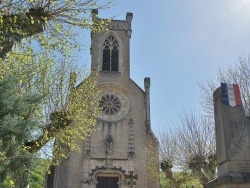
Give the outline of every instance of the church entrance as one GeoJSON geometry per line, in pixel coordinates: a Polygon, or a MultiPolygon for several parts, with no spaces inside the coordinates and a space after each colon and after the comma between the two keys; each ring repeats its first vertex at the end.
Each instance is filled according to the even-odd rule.
{"type": "Polygon", "coordinates": [[[95,188],[119,188],[118,181],[119,183],[119,178],[117,177],[97,177],[97,182],[98,180],[97,187],[95,188]]]}

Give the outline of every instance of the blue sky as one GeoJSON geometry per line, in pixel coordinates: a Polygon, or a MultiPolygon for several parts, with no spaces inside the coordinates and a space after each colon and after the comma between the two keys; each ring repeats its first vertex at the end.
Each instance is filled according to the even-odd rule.
{"type": "MultiPolygon", "coordinates": [[[[131,12],[134,14],[132,22],[131,54],[131,78],[142,88],[144,88],[143,83],[144,77],[151,77],[151,122],[153,130],[157,130],[160,127],[168,126],[168,122],[177,121],[183,109],[187,110],[192,109],[198,111],[202,111],[200,104],[200,89],[197,82],[211,78],[215,78],[219,67],[227,67],[237,61],[239,56],[248,56],[250,51],[250,0],[145,0],[115,0],[115,6],[109,9],[99,11],[99,17],[106,18],[112,17],[123,20],[126,16],[126,12],[131,12]]],[[[89,50],[86,51],[87,56],[82,57],[82,62],[86,62],[90,66],[89,54],[89,50]]],[[[87,33],[83,42],[89,46],[89,33],[87,33]]]]}

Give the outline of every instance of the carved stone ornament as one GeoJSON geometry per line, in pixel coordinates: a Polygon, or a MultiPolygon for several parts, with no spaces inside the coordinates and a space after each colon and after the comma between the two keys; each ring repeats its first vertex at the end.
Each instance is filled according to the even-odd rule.
{"type": "Polygon", "coordinates": [[[83,184],[87,184],[92,185],[93,183],[93,179],[86,179],[82,181],[83,184]]]}
{"type": "Polygon", "coordinates": [[[236,122],[235,127],[235,129],[234,134],[230,141],[229,150],[229,154],[228,158],[229,160],[238,154],[242,147],[246,142],[247,136],[246,125],[243,123],[237,124],[236,122]]]}
{"type": "Polygon", "coordinates": [[[134,123],[132,119],[131,118],[129,122],[130,128],[129,134],[128,147],[128,158],[130,158],[130,159],[135,157],[135,153],[134,140],[134,136],[133,129],[134,123]]]}
{"type": "Polygon", "coordinates": [[[106,155],[111,155],[113,152],[113,140],[111,136],[109,135],[106,140],[106,155]]]}
{"type": "Polygon", "coordinates": [[[109,29],[112,30],[127,30],[127,24],[125,21],[124,23],[118,22],[113,22],[109,24],[109,29]]]}
{"type": "Polygon", "coordinates": [[[92,169],[91,173],[88,175],[92,176],[93,176],[93,175],[96,171],[111,170],[115,171],[119,171],[120,173],[125,175],[125,172],[127,172],[120,167],[118,169],[117,167],[107,168],[105,166],[101,166],[101,167],[96,166],[96,168],[94,169],[92,169]]]}
{"type": "Polygon", "coordinates": [[[104,95],[103,95],[101,100],[100,102],[100,106],[102,109],[103,113],[107,114],[105,115],[110,115],[110,116],[115,114],[119,112],[121,108],[121,102],[119,98],[113,94],[106,94],[104,95]]]}

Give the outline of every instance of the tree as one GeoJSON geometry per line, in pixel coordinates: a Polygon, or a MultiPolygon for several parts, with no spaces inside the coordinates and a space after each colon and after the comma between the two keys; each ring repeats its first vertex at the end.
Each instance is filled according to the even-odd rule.
{"type": "Polygon", "coordinates": [[[45,177],[44,174],[46,174],[48,169],[48,167],[51,163],[51,161],[49,159],[39,158],[35,161],[35,163],[31,169],[30,180],[30,188],[44,188],[45,181],[45,177]]]}
{"type": "Polygon", "coordinates": [[[201,104],[204,110],[207,114],[208,115],[213,118],[214,114],[213,103],[213,93],[220,84],[221,83],[225,83],[238,84],[240,88],[242,102],[245,110],[246,115],[249,116],[250,114],[250,79],[249,81],[250,73],[250,62],[249,58],[243,57],[239,57],[238,61],[236,62],[231,66],[225,69],[226,68],[221,68],[218,70],[217,77],[216,79],[210,79],[200,83],[201,92],[201,104]]]}
{"type": "Polygon", "coordinates": [[[30,110],[35,106],[40,103],[41,96],[37,95],[20,95],[19,88],[19,80],[15,77],[10,77],[6,76],[0,83],[0,91],[1,89],[0,98],[0,153],[1,157],[0,176],[0,182],[4,182],[8,176],[13,175],[12,177],[15,183],[21,185],[18,187],[26,187],[23,185],[27,183],[20,180],[21,176],[17,174],[22,172],[22,176],[28,173],[31,163],[32,156],[28,151],[23,150],[23,144],[28,140],[32,139],[32,133],[36,130],[38,123],[37,119],[33,115],[35,111],[31,112],[30,110]]]}
{"type": "Polygon", "coordinates": [[[193,180],[198,179],[201,185],[203,185],[210,180],[212,180],[215,176],[216,161],[215,156],[215,144],[213,127],[211,126],[211,122],[206,118],[202,116],[198,116],[192,111],[188,112],[184,111],[180,117],[180,121],[169,128],[169,130],[160,131],[158,135],[159,139],[160,147],[159,154],[160,152],[160,166],[171,186],[172,187],[179,187],[185,183],[185,184],[190,181],[190,177],[193,177],[193,180]],[[173,169],[177,169],[181,171],[181,176],[174,176],[173,169]]]}
{"type": "MultiPolygon", "coordinates": [[[[17,80],[17,86],[14,92],[23,97],[31,98],[28,96],[41,96],[41,100],[36,104],[32,106],[28,106],[27,112],[28,110],[27,118],[36,119],[38,123],[30,129],[27,128],[22,130],[34,130],[26,133],[31,136],[19,142],[14,142],[18,145],[22,143],[22,147],[13,146],[13,148],[20,150],[25,150],[25,152],[18,153],[24,157],[25,156],[35,157],[37,152],[47,143],[56,139],[57,143],[53,147],[54,153],[53,162],[57,164],[64,158],[68,156],[70,151],[75,150],[80,150],[77,147],[77,143],[88,135],[95,124],[95,118],[98,112],[98,92],[95,86],[95,79],[92,77],[86,78],[76,89],[75,84],[76,76],[65,71],[72,71],[67,66],[63,67],[64,66],[57,67],[47,66],[54,69],[49,70],[43,66],[42,72],[36,71],[32,76],[34,64],[31,66],[19,66],[21,74],[10,74],[10,77],[15,77],[17,80]],[[58,143],[62,144],[66,147],[62,147],[58,143]]],[[[0,132],[4,134],[10,134],[8,131],[7,133],[1,128],[0,132]]],[[[10,121],[5,124],[11,124],[12,119],[7,119],[10,121]]],[[[12,133],[19,134],[17,130],[12,133]]],[[[4,171],[9,167],[4,166],[4,171]]],[[[11,160],[16,161],[12,156],[11,160]]],[[[5,74],[4,79],[8,78],[5,74]]],[[[21,132],[20,134],[24,134],[26,132],[21,132]]],[[[10,170],[10,172],[14,172],[14,170],[10,170]]],[[[25,170],[24,168],[19,170],[25,170]]]]}
{"type": "MultiPolygon", "coordinates": [[[[65,36],[68,43],[73,43],[69,39],[75,38],[76,34],[74,30],[76,26],[83,28],[89,28],[94,32],[101,29],[105,22],[92,22],[88,14],[93,9],[101,9],[108,8],[112,2],[108,2],[104,5],[98,5],[98,0],[61,0],[57,1],[47,0],[4,0],[0,2],[0,39],[0,58],[3,59],[11,51],[13,47],[23,39],[28,37],[35,36],[40,33],[46,31],[46,35],[40,35],[36,38],[40,43],[42,45],[49,45],[48,41],[46,37],[50,37],[50,40],[55,38],[60,39],[51,43],[52,45],[56,45],[57,49],[59,44],[66,44],[64,40],[65,36]]],[[[60,45],[61,50],[66,47],[60,45]]]]}
{"type": "Polygon", "coordinates": [[[194,178],[191,174],[192,173],[182,172],[175,172],[174,171],[173,176],[176,182],[173,186],[172,181],[171,183],[170,179],[166,179],[166,175],[165,177],[164,173],[160,173],[160,182],[161,188],[172,188],[176,187],[185,188],[202,188],[204,187],[200,184],[199,180],[194,178]]]}
{"type": "MultiPolygon", "coordinates": [[[[91,21],[90,11],[94,8],[105,8],[109,6],[109,3],[103,6],[97,5],[97,0],[76,0],[72,1],[66,0],[55,1],[47,0],[23,0],[19,1],[5,0],[0,2],[0,68],[0,83],[4,82],[8,78],[17,79],[16,83],[15,92],[21,99],[29,98],[33,96],[41,96],[39,102],[27,107],[27,119],[36,120],[34,125],[26,133],[25,129],[19,131],[6,132],[3,128],[3,124],[0,124],[0,133],[12,138],[9,142],[16,139],[16,134],[27,135],[19,142],[13,142],[15,151],[20,157],[25,159],[23,163],[19,161],[20,168],[14,169],[7,165],[1,165],[0,168],[9,173],[2,176],[5,181],[11,177],[10,182],[14,181],[16,187],[26,187],[29,174],[21,172],[29,172],[30,166],[28,160],[32,162],[36,155],[47,143],[56,139],[57,141],[53,147],[54,156],[53,163],[57,164],[63,159],[67,157],[72,150],[80,150],[77,143],[89,135],[95,124],[95,118],[99,112],[98,102],[99,100],[98,91],[95,85],[95,79],[93,76],[83,79],[83,73],[74,66],[75,56],[75,52],[79,50],[80,46],[76,39],[81,29],[87,28],[94,32],[105,28],[107,22],[102,20],[95,20],[91,21]]],[[[4,156],[6,148],[1,147],[1,160],[5,160],[4,156]]],[[[5,122],[8,126],[15,120],[16,115],[5,122]]],[[[3,140],[0,136],[0,141],[2,144],[3,140]]],[[[9,159],[14,161],[15,157],[9,159]]]]}

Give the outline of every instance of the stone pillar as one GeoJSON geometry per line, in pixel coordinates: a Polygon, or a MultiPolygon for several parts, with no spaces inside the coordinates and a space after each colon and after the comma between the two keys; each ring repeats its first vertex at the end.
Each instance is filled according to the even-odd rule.
{"type": "Polygon", "coordinates": [[[131,24],[133,16],[133,13],[129,13],[129,11],[126,15],[126,19],[128,22],[127,35],[130,39],[131,37],[132,32],[131,28],[131,24]]]}
{"type": "Polygon", "coordinates": [[[145,96],[146,116],[146,123],[145,121],[147,128],[150,128],[150,78],[148,77],[147,76],[144,80],[145,96]]]}
{"type": "Polygon", "coordinates": [[[230,188],[231,187],[235,188],[239,187],[241,188],[250,187],[250,121],[246,116],[242,104],[232,107],[223,103],[224,98],[222,96],[222,91],[221,87],[215,91],[213,96],[214,100],[215,126],[216,140],[216,144],[217,152],[216,150],[218,169],[218,178],[208,183],[205,187],[208,188],[220,188],[225,187],[230,188]]]}

